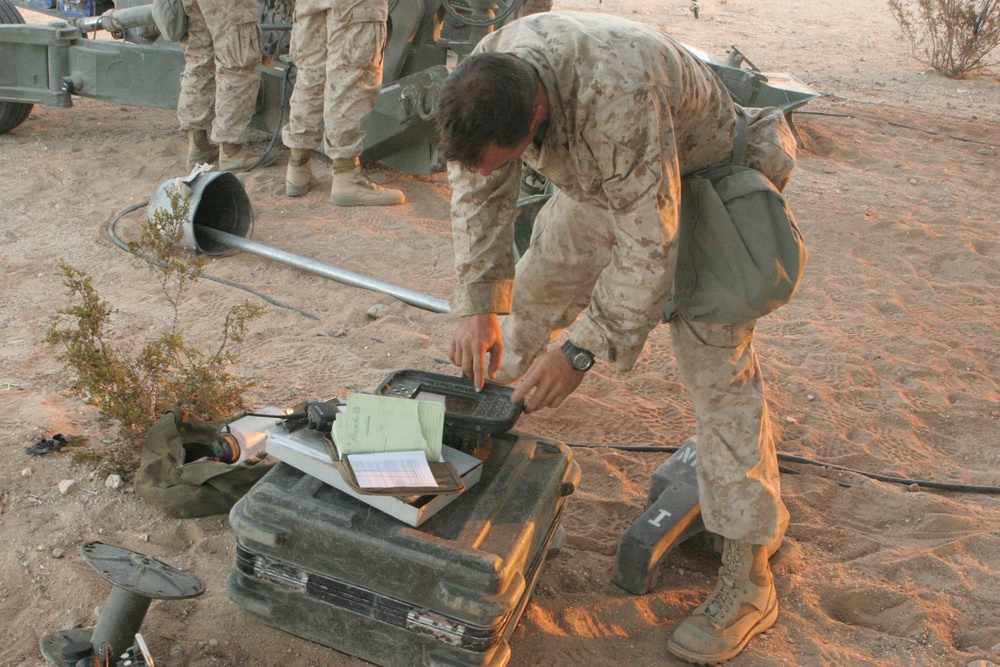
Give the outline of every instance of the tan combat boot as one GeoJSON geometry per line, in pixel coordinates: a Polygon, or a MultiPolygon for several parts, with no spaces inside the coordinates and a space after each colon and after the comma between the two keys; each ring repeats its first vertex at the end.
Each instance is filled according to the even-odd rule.
{"type": "Polygon", "coordinates": [[[691,616],[677,627],[667,645],[669,651],[680,658],[696,664],[714,664],[728,660],[740,653],[752,637],[773,626],[778,614],[776,593],[768,562],[768,547],[726,539],[724,546],[718,584],[706,601],[692,612],[691,616]]]}
{"type": "Polygon", "coordinates": [[[189,172],[198,164],[211,164],[218,158],[219,152],[219,148],[210,142],[209,135],[206,130],[188,130],[188,141],[187,168],[189,172]]]}
{"type": "Polygon", "coordinates": [[[333,159],[333,178],[330,197],[331,203],[338,206],[385,206],[403,204],[406,198],[400,190],[384,188],[372,182],[363,175],[357,158],[333,159]]]}
{"type": "MultiPolygon", "coordinates": [[[[236,172],[243,172],[256,165],[261,156],[252,153],[248,145],[244,144],[232,144],[223,142],[219,154],[219,171],[236,172]]],[[[279,153],[272,151],[265,154],[264,158],[258,166],[267,167],[275,164],[279,159],[279,153]]]]}
{"type": "Polygon", "coordinates": [[[312,151],[308,149],[301,149],[291,148],[286,171],[286,195],[290,197],[297,197],[305,195],[308,191],[318,183],[314,176],[310,166],[312,151]]]}
{"type": "Polygon", "coordinates": [[[234,172],[242,172],[252,165],[257,159],[251,155],[247,144],[238,144],[222,143],[219,155],[219,171],[234,172]]]}

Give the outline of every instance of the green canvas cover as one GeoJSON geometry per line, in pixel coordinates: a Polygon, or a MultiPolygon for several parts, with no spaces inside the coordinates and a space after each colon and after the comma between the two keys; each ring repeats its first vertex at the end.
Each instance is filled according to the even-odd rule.
{"type": "Polygon", "coordinates": [[[215,461],[200,461],[185,463],[185,444],[208,445],[225,422],[207,422],[176,408],[167,412],[148,432],[141,452],[140,467],[135,480],[136,493],[149,503],[178,518],[189,518],[228,513],[231,508],[276,463],[272,457],[251,458],[234,465],[215,461]]]}
{"type": "Polygon", "coordinates": [[[788,302],[795,293],[806,263],[807,251],[792,213],[777,188],[760,171],[740,166],[726,166],[685,178],[683,183],[678,259],[675,276],[674,302],[677,314],[688,320],[718,323],[742,322],[760,318],[788,302]]]}
{"type": "Polygon", "coordinates": [[[165,39],[171,42],[179,42],[187,32],[187,18],[180,0],[153,0],[153,19],[157,28],[165,39]]]}

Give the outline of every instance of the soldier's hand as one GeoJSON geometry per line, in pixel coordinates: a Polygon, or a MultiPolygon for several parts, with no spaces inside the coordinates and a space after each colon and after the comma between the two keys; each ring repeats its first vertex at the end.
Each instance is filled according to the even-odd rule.
{"type": "Polygon", "coordinates": [[[490,313],[465,317],[455,332],[450,350],[450,360],[457,366],[461,367],[464,375],[474,380],[474,385],[477,391],[482,390],[487,376],[491,379],[495,377],[502,361],[503,343],[500,325],[496,314],[490,313]],[[489,358],[488,368],[486,360],[487,354],[489,358]]]}
{"type": "Polygon", "coordinates": [[[544,408],[556,408],[577,388],[587,372],[574,369],[561,349],[555,348],[536,358],[513,393],[511,400],[515,403],[523,399],[525,412],[530,412],[544,408]]]}

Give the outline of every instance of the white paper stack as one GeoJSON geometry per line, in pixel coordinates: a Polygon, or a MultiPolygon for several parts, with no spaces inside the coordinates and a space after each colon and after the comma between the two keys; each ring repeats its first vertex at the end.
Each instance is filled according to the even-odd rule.
{"type": "MultiPolygon", "coordinates": [[[[329,454],[323,435],[316,431],[303,428],[290,434],[279,426],[268,431],[266,449],[268,454],[320,480],[333,487],[414,527],[418,526],[459,497],[461,493],[443,494],[409,497],[386,495],[370,495],[357,492],[343,477],[338,464],[329,454]]],[[[448,446],[442,446],[441,453],[444,460],[451,463],[461,477],[467,490],[479,481],[482,470],[482,460],[448,446]]]]}

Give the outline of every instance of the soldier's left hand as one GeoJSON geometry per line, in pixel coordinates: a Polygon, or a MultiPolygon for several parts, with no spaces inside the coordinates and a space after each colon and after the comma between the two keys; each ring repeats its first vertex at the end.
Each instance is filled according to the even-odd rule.
{"type": "Polygon", "coordinates": [[[587,372],[574,369],[561,349],[555,348],[536,358],[532,363],[511,397],[514,403],[524,399],[524,411],[531,412],[544,408],[556,408],[577,388],[587,372]]]}

